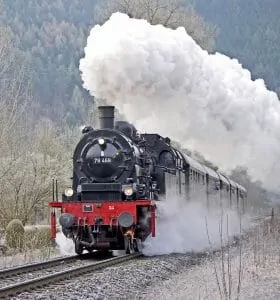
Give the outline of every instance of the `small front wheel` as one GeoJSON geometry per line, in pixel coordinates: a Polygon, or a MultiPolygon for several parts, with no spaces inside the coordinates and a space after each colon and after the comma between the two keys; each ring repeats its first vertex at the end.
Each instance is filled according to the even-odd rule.
{"type": "Polygon", "coordinates": [[[139,252],[139,247],[138,246],[137,239],[134,239],[133,242],[133,246],[134,252],[139,252]]]}
{"type": "Polygon", "coordinates": [[[137,252],[139,252],[139,249],[137,239],[127,238],[125,238],[125,248],[126,254],[131,254],[137,252]]]}
{"type": "Polygon", "coordinates": [[[75,243],[75,251],[77,255],[81,255],[83,252],[83,244],[82,246],[79,239],[77,239],[73,242],[75,243]]]}
{"type": "Polygon", "coordinates": [[[125,246],[125,250],[126,254],[130,254],[134,252],[132,239],[129,237],[125,237],[124,242],[125,246]]]}

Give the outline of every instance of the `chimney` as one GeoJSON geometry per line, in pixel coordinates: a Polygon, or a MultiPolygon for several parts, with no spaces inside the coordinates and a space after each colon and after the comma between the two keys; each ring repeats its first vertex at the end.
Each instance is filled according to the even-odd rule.
{"type": "Polygon", "coordinates": [[[114,106],[99,106],[98,108],[99,112],[100,128],[101,129],[114,129],[114,106]]]}

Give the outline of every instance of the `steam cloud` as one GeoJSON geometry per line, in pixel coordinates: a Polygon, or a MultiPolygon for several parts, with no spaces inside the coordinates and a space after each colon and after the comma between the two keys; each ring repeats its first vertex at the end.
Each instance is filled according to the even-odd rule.
{"type": "Polygon", "coordinates": [[[75,253],[74,244],[72,239],[70,239],[66,238],[62,232],[60,232],[62,231],[58,232],[56,238],[56,242],[57,244],[61,255],[74,255],[75,253]]]}
{"type": "Polygon", "coordinates": [[[144,243],[143,253],[148,256],[175,253],[184,253],[192,251],[196,252],[205,250],[211,247],[218,249],[222,243],[224,245],[231,241],[233,236],[242,233],[252,225],[248,216],[245,214],[241,220],[235,210],[225,209],[222,214],[220,207],[216,207],[208,211],[206,207],[197,199],[191,202],[186,202],[186,200],[174,197],[171,197],[164,201],[157,203],[157,213],[156,238],[149,237],[144,243]]]}
{"type": "Polygon", "coordinates": [[[102,26],[96,25],[91,31],[85,50],[85,56],[80,62],[80,69],[84,87],[94,96],[116,106],[140,131],[157,132],[178,141],[189,149],[201,152],[205,157],[227,172],[238,166],[246,166],[253,180],[260,180],[267,189],[277,189],[280,170],[278,162],[280,155],[280,129],[279,122],[280,105],[276,94],[265,87],[264,81],[260,79],[252,81],[250,72],[242,67],[237,61],[219,53],[211,55],[199,47],[183,28],[172,30],[159,25],[153,26],[144,20],[131,19],[126,14],[116,13],[102,26]]]}

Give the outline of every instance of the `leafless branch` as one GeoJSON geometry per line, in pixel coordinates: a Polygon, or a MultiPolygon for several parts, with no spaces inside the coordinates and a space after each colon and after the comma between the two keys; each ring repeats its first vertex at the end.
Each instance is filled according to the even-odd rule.
{"type": "Polygon", "coordinates": [[[186,30],[202,48],[212,51],[214,47],[214,41],[218,30],[213,25],[207,24],[203,21],[202,17],[198,16],[192,7],[190,3],[185,3],[180,0],[99,0],[99,1],[96,7],[95,18],[98,23],[103,23],[108,20],[112,13],[119,11],[127,14],[131,17],[141,19],[145,19],[153,25],[161,24],[167,27],[174,29],[181,26],[185,28],[186,30]]]}
{"type": "Polygon", "coordinates": [[[217,267],[215,262],[213,258],[213,246],[210,238],[208,226],[207,218],[205,217],[206,230],[208,241],[210,248],[210,250],[212,254],[212,261],[214,269],[215,277],[217,286],[218,286],[219,293],[222,300],[222,290],[221,288],[219,279],[218,274],[217,267]]]}

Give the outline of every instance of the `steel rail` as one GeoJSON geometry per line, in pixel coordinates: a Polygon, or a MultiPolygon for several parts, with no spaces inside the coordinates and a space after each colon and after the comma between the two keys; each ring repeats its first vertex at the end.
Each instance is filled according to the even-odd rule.
{"type": "Polygon", "coordinates": [[[73,255],[75,256],[70,256],[62,257],[42,262],[18,266],[9,268],[1,269],[0,272],[0,279],[6,279],[11,277],[15,275],[18,275],[30,272],[48,268],[59,265],[60,264],[74,261],[79,259],[79,255],[73,255]]]}
{"type": "Polygon", "coordinates": [[[82,255],[76,255],[66,256],[60,257],[42,262],[34,263],[7,268],[0,269],[0,279],[7,279],[15,275],[18,275],[34,271],[42,270],[48,268],[54,267],[63,264],[71,262],[78,260],[89,259],[101,259],[102,255],[99,253],[92,252],[94,253],[86,253],[82,255]]]}
{"type": "Polygon", "coordinates": [[[38,278],[21,282],[22,283],[17,283],[6,287],[0,288],[0,299],[5,299],[9,297],[14,296],[20,293],[32,290],[56,283],[62,280],[68,280],[79,275],[92,272],[111,266],[125,262],[137,258],[143,255],[140,253],[133,253],[135,254],[125,255],[108,259],[83,266],[77,267],[63,271],[55,273],[50,275],[42,276],[38,278]]]}

